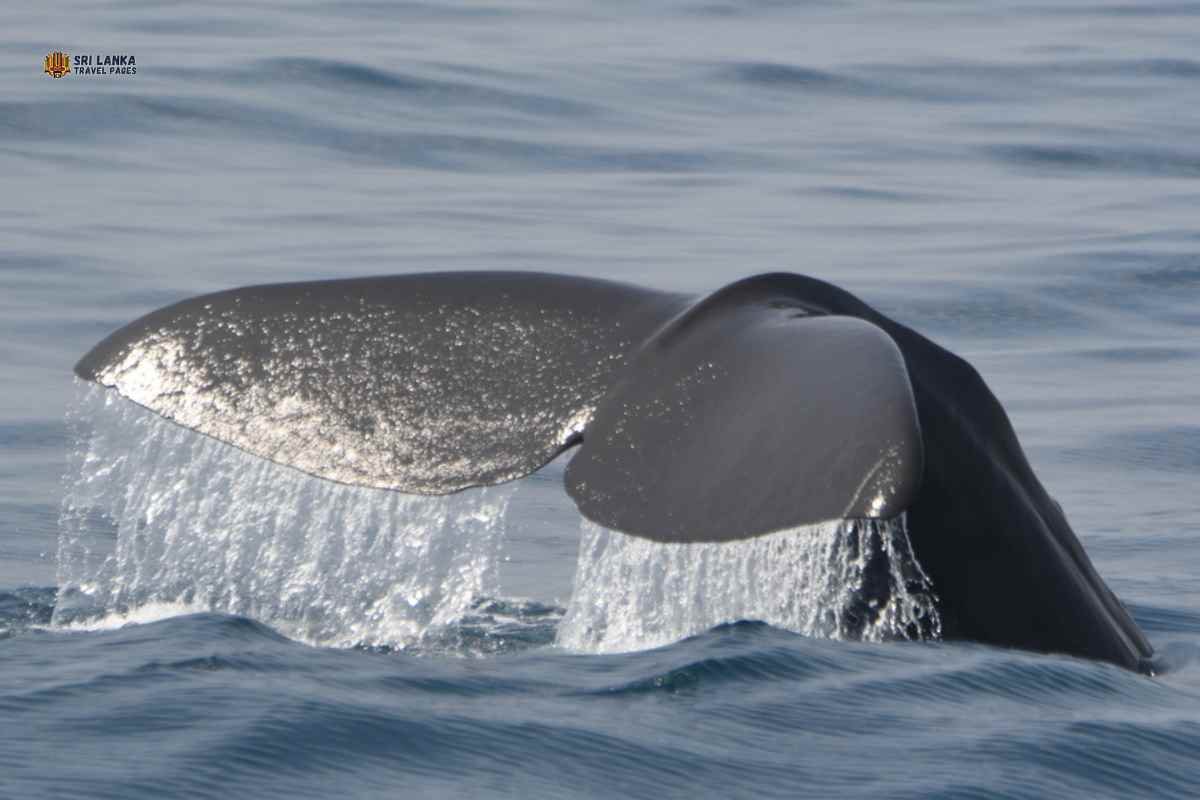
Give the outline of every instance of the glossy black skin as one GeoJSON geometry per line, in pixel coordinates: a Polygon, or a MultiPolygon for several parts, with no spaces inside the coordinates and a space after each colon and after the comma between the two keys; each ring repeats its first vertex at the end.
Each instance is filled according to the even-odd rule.
{"type": "Polygon", "coordinates": [[[770,284],[773,290],[794,297],[817,312],[855,316],[878,325],[894,339],[903,353],[915,396],[925,446],[924,473],[920,489],[908,512],[908,528],[915,554],[930,577],[939,596],[945,637],[1044,652],[1062,653],[1114,663],[1133,670],[1152,672],[1153,649],[1125,608],[1099,576],[1060,509],[1035,477],[1003,408],[971,365],[910,329],[887,318],[844,290],[815,279],[780,273],[749,279],[770,284]]]}
{"type": "MultiPolygon", "coordinates": [[[[195,343],[192,359],[218,359],[227,348],[268,354],[276,345],[270,325],[257,324],[279,310],[334,309],[352,316],[369,301],[403,313],[392,324],[429,340],[414,352],[450,377],[432,396],[439,399],[406,398],[417,407],[483,401],[461,395],[484,385],[499,402],[516,402],[532,391],[553,417],[547,431],[599,399],[602,423],[606,391],[638,392],[637,381],[622,381],[621,372],[631,364],[655,372],[643,357],[649,352],[671,361],[670,324],[684,314],[688,325],[706,327],[735,343],[747,325],[747,296],[766,307],[796,309],[809,316],[838,315],[862,319],[882,329],[898,347],[904,365],[887,366],[889,374],[909,377],[924,458],[904,462],[920,474],[903,476],[909,533],[915,554],[939,596],[945,638],[1102,660],[1136,670],[1151,671],[1152,648],[1118,599],[1101,580],[1062,513],[1032,472],[1002,407],[971,365],[910,329],[883,316],[846,291],[816,279],[790,274],[762,275],[736,283],[691,306],[679,296],[601,281],[531,273],[450,273],[256,287],[197,298],[151,314],[112,335],[81,360],[76,374],[125,392],[118,381],[105,378],[131,349],[166,333],[195,343]],[[461,361],[460,351],[439,340],[426,318],[402,316],[413,298],[435,298],[447,307],[466,306],[536,332],[552,309],[566,309],[545,338],[541,380],[530,380],[535,366],[511,366],[501,374],[484,360],[461,361]],[[239,308],[259,337],[230,344],[196,335],[196,317],[239,308]],[[639,350],[637,340],[652,343],[664,330],[669,334],[666,348],[639,350]],[[545,357],[571,359],[566,368],[545,374],[545,357]],[[457,369],[476,369],[471,381],[456,381],[457,369]]],[[[496,440],[479,442],[485,454],[505,453],[503,469],[447,478],[436,463],[423,464],[425,485],[402,473],[394,478],[393,489],[439,492],[509,479],[534,470],[566,445],[588,440],[589,428],[569,440],[557,441],[536,427],[492,432],[496,440]]],[[[312,377],[341,410],[348,405],[385,417],[388,404],[346,394],[361,377],[334,366],[312,377]]],[[[688,474],[696,475],[695,486],[706,486],[712,464],[672,461],[675,502],[687,502],[688,474]]],[[[788,474],[769,474],[786,456],[786,447],[770,459],[735,461],[755,482],[785,482],[788,474]]],[[[838,371],[892,364],[887,349],[870,345],[860,363],[812,361],[838,371]]],[[[737,396],[703,397],[699,401],[728,405],[731,419],[748,404],[737,396]]],[[[633,533],[669,541],[683,540],[678,534],[630,523],[633,533]]],[[[754,402],[797,408],[795,396],[757,393],[754,402]]],[[[360,330],[354,345],[370,356],[369,331],[360,330]]],[[[395,376],[393,363],[382,358],[371,372],[395,376]]],[[[604,499],[583,511],[604,523],[604,499]]],[[[853,443],[854,429],[823,432],[853,443]]],[[[171,417],[152,397],[143,404],[171,417]]],[[[748,529],[730,534],[735,538],[766,532],[748,529]]],[[[908,424],[898,421],[883,433],[895,433],[908,424]]],[[[253,452],[254,443],[232,442],[253,452]]],[[[325,346],[337,350],[336,334],[325,346]]],[[[754,367],[753,349],[744,356],[754,367]]],[[[209,386],[196,388],[200,400],[209,386]]]]}
{"type": "Polygon", "coordinates": [[[567,489],[584,516],[608,528],[662,542],[730,541],[845,518],[890,519],[905,511],[919,490],[924,447],[904,358],[893,339],[878,326],[854,317],[813,313],[769,284],[749,281],[719,290],[670,320],[636,349],[602,398],[564,475],[567,489]]]}

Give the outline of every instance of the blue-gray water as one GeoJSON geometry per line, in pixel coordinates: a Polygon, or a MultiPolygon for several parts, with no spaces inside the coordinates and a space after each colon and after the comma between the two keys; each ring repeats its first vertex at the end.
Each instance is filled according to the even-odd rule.
{"type": "Polygon", "coordinates": [[[1200,4],[1164,2],[721,3],[356,2],[161,4],[135,1],[9,4],[0,30],[0,797],[463,797],[1194,796],[1200,792],[1200,55],[1200,4]],[[756,271],[803,271],[842,285],[974,362],[1005,405],[1040,477],[1061,503],[1104,578],[1128,604],[1169,668],[1153,679],[1094,663],[959,644],[864,644],[812,639],[752,622],[722,627],[659,649],[614,655],[574,654],[551,645],[571,589],[580,524],[553,471],[524,482],[508,507],[501,588],[426,649],[307,646],[246,615],[148,613],[146,623],[66,631],[52,627],[62,477],[76,445],[65,424],[75,359],[109,331],[150,309],[199,292],[248,283],[436,269],[531,269],[593,275],[700,293],[756,271]],[[52,79],[40,71],[49,51],[134,54],[138,75],[52,79]]]}

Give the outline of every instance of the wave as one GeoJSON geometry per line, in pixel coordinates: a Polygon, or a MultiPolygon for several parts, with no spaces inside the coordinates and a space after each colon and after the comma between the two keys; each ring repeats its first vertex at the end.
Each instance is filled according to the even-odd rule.
{"type": "Polygon", "coordinates": [[[1117,147],[1100,145],[996,144],[984,148],[984,153],[1001,162],[1018,167],[1042,170],[1125,174],[1152,177],[1171,177],[1182,178],[1200,176],[1200,154],[1174,149],[1157,149],[1134,146],[1117,147]]]}

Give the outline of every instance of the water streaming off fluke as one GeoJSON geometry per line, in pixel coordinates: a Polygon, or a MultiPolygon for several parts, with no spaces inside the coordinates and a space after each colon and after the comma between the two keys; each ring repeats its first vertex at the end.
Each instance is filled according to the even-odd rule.
{"type": "Polygon", "coordinates": [[[902,516],[892,521],[848,520],[798,528],[737,542],[669,544],[628,536],[584,520],[573,596],[558,632],[558,644],[576,651],[621,652],[663,645],[727,622],[756,620],[813,637],[872,641],[939,638],[942,627],[930,583],[913,556],[902,516]]]}
{"type": "Polygon", "coordinates": [[[903,521],[852,520],[804,527],[738,542],[667,545],[620,534],[583,520],[573,593],[565,618],[552,606],[505,598],[498,577],[505,519],[518,484],[473,489],[446,496],[418,496],[332,483],[277,465],[172,423],[104,389],[88,387],[70,414],[78,439],[66,480],[59,552],[59,595],[53,623],[60,626],[106,627],[188,612],[213,611],[246,616],[268,624],[291,638],[324,646],[371,646],[492,652],[548,641],[556,621],[558,645],[581,652],[630,651],[663,645],[727,622],[753,619],[812,637],[872,640],[937,638],[941,627],[929,582],[913,557],[903,521]]]}
{"type": "Polygon", "coordinates": [[[99,388],[87,389],[72,414],[81,437],[68,472],[61,527],[57,624],[99,624],[157,607],[224,612],[252,617],[304,642],[335,646],[367,645],[407,647],[462,618],[480,598],[495,594],[505,508],[513,489],[507,486],[471,490],[448,496],[415,496],[332,483],[274,464],[178,426],[99,388]]]}

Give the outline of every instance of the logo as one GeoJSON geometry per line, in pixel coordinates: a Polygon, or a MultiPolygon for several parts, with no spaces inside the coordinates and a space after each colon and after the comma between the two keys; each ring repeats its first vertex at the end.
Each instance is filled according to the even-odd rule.
{"type": "Polygon", "coordinates": [[[56,51],[47,54],[44,60],[44,72],[56,79],[71,75],[82,77],[105,76],[109,77],[137,75],[137,61],[135,56],[127,53],[107,54],[77,54],[73,56],[63,52],[56,51]]]}
{"type": "Polygon", "coordinates": [[[71,65],[69,55],[65,53],[56,51],[46,55],[44,61],[44,72],[56,79],[62,78],[71,72],[71,65]]]}

